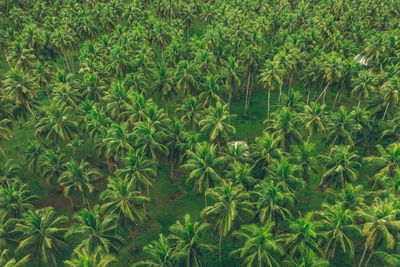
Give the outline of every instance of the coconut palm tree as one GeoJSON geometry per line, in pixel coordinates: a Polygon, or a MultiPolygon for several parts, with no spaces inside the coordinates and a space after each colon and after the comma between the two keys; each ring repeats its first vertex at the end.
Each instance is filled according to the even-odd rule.
{"type": "Polygon", "coordinates": [[[52,266],[50,265],[58,266],[57,261],[55,257],[55,253],[59,253],[62,246],[65,246],[65,242],[63,236],[67,229],[62,226],[67,222],[67,216],[58,216],[51,206],[40,210],[28,210],[24,215],[23,219],[16,226],[16,231],[22,233],[23,239],[19,242],[19,246],[16,248],[17,252],[26,251],[30,252],[31,256],[38,264],[42,264],[46,266],[52,266]],[[49,263],[51,259],[52,264],[49,263]]]}
{"type": "Polygon", "coordinates": [[[82,203],[88,207],[90,207],[90,205],[87,198],[87,194],[92,192],[94,188],[91,182],[99,177],[100,175],[99,171],[89,168],[89,163],[82,160],[79,164],[73,159],[65,164],[65,171],[61,175],[58,180],[59,184],[63,187],[64,195],[65,197],[70,199],[72,207],[73,206],[72,197],[71,195],[73,191],[78,191],[81,195],[82,203]]]}
{"type": "Polygon", "coordinates": [[[206,77],[206,82],[201,84],[200,86],[201,92],[199,95],[199,100],[205,108],[206,107],[215,107],[217,103],[222,101],[220,95],[222,91],[221,87],[219,85],[219,78],[213,75],[211,75],[206,77]]]}
{"type": "Polygon", "coordinates": [[[231,100],[232,96],[239,87],[240,87],[241,83],[240,77],[242,71],[240,67],[238,62],[235,57],[229,57],[225,64],[225,67],[222,75],[225,81],[225,85],[228,89],[229,93],[228,106],[228,114],[230,114],[230,110],[231,100]]]}
{"type": "Polygon", "coordinates": [[[329,156],[321,155],[321,159],[325,162],[325,169],[321,179],[320,185],[329,185],[335,188],[339,187],[344,188],[348,182],[350,183],[356,180],[358,176],[358,169],[362,165],[358,162],[359,157],[354,151],[350,151],[350,146],[332,146],[329,156]]]}
{"type": "Polygon", "coordinates": [[[394,201],[390,199],[382,200],[376,197],[370,206],[362,202],[362,206],[358,210],[358,216],[363,222],[362,226],[363,226],[362,232],[366,239],[365,242],[365,246],[358,267],[361,267],[368,250],[370,250],[370,256],[367,260],[364,266],[368,266],[369,260],[375,248],[381,247],[387,250],[394,250],[396,242],[400,229],[400,222],[397,216],[399,212],[394,201]]]}
{"type": "Polygon", "coordinates": [[[279,145],[278,139],[276,138],[274,134],[270,134],[269,132],[264,132],[261,137],[256,137],[254,143],[250,147],[250,155],[254,161],[254,166],[259,169],[260,175],[264,174],[267,167],[272,163],[274,159],[279,159],[281,152],[278,145],[279,145]]]}
{"type": "Polygon", "coordinates": [[[376,169],[376,175],[386,176],[390,177],[394,177],[396,171],[400,170],[400,143],[394,143],[389,145],[385,148],[381,145],[379,143],[376,147],[380,155],[372,155],[368,157],[363,158],[363,161],[372,166],[376,169]]]}
{"type": "Polygon", "coordinates": [[[175,266],[176,259],[178,259],[183,256],[183,253],[175,252],[174,251],[168,239],[164,237],[164,235],[160,233],[159,239],[154,241],[150,244],[144,247],[143,250],[148,257],[146,260],[142,260],[135,263],[134,262],[134,266],[140,266],[145,265],[143,266],[164,267],[171,267],[175,266]]]}
{"type": "MultiPolygon", "coordinates": [[[[12,121],[6,118],[5,118],[1,120],[0,121],[0,141],[10,140],[12,136],[12,121]]],[[[4,150],[0,147],[0,151],[2,154],[5,160],[8,160],[4,150]]]]}
{"type": "Polygon", "coordinates": [[[240,230],[233,233],[234,237],[243,238],[245,243],[242,247],[232,252],[231,254],[239,253],[240,256],[243,260],[243,264],[247,266],[255,266],[259,267],[266,266],[271,267],[276,266],[280,266],[279,258],[284,254],[283,250],[280,245],[276,242],[274,237],[270,230],[274,226],[274,222],[269,222],[262,226],[254,225],[256,224],[242,226],[240,230]]]}
{"type": "Polygon", "coordinates": [[[267,172],[269,173],[271,178],[277,181],[285,192],[295,192],[298,188],[302,188],[305,184],[304,180],[297,176],[300,170],[300,166],[295,164],[291,164],[285,157],[281,157],[279,161],[277,160],[272,163],[268,168],[267,172]]]}
{"type": "Polygon", "coordinates": [[[335,205],[331,205],[326,203],[322,203],[323,210],[318,213],[321,218],[320,221],[322,224],[321,230],[323,231],[327,239],[325,242],[325,253],[328,259],[333,259],[340,249],[344,254],[350,254],[353,258],[354,254],[354,241],[357,237],[361,236],[361,230],[359,226],[354,224],[355,221],[353,212],[345,207],[344,203],[339,203],[335,205]]]}
{"type": "Polygon", "coordinates": [[[123,119],[121,117],[121,113],[123,116],[125,109],[125,107],[130,104],[129,102],[128,93],[127,89],[120,83],[118,82],[112,84],[110,90],[106,90],[105,92],[104,101],[106,104],[106,111],[110,116],[113,120],[121,121],[119,120],[123,119]]]}
{"type": "Polygon", "coordinates": [[[325,126],[326,122],[325,110],[326,106],[324,105],[319,105],[319,104],[315,102],[311,102],[310,105],[306,105],[305,104],[303,113],[301,113],[301,119],[304,126],[308,132],[307,143],[310,139],[310,138],[316,134],[320,133],[324,133],[326,128],[325,126]]]}
{"type": "Polygon", "coordinates": [[[310,249],[306,249],[302,254],[300,257],[295,257],[293,258],[289,256],[289,259],[285,260],[284,263],[291,267],[325,267],[330,266],[329,261],[322,258],[317,257],[314,252],[310,249]]]}
{"type": "Polygon", "coordinates": [[[308,143],[304,142],[299,145],[296,146],[294,150],[294,159],[296,160],[296,164],[297,164],[301,167],[303,171],[302,175],[304,180],[309,181],[311,175],[317,175],[317,169],[318,163],[317,159],[313,154],[315,150],[315,145],[312,143],[308,143]]]}
{"type": "Polygon", "coordinates": [[[210,143],[215,141],[220,144],[229,140],[229,135],[235,134],[236,130],[234,126],[230,125],[230,119],[234,116],[229,114],[229,107],[227,111],[227,105],[223,105],[219,103],[214,107],[209,108],[208,114],[206,115],[204,119],[199,122],[200,129],[205,135],[209,140],[210,143]]]}
{"type": "Polygon", "coordinates": [[[217,157],[216,152],[216,145],[212,144],[202,143],[195,145],[195,151],[188,151],[188,159],[186,163],[181,167],[188,171],[189,175],[187,179],[187,183],[194,181],[194,189],[200,193],[204,193],[205,207],[207,207],[207,198],[206,193],[207,189],[215,187],[221,180],[220,176],[217,172],[217,168],[222,164],[223,160],[221,157],[217,157]]]}
{"type": "Polygon", "coordinates": [[[222,238],[227,236],[235,226],[247,218],[251,218],[253,214],[252,208],[252,204],[250,201],[250,194],[246,191],[242,185],[233,185],[232,182],[225,182],[223,181],[220,186],[206,190],[206,197],[208,197],[215,202],[213,205],[209,206],[202,210],[201,216],[215,218],[215,226],[218,230],[220,236],[219,239],[219,250],[221,255],[222,238]]]}
{"type": "Polygon", "coordinates": [[[198,125],[202,117],[203,109],[199,102],[199,101],[196,97],[192,96],[190,97],[185,99],[183,104],[175,110],[178,114],[182,114],[180,121],[185,125],[188,125],[189,129],[192,130],[198,125]]]}
{"type": "Polygon", "coordinates": [[[107,159],[113,159],[116,163],[125,157],[128,152],[133,150],[134,138],[134,134],[128,130],[128,124],[124,123],[120,124],[112,123],[107,132],[102,142],[105,148],[105,152],[107,159]]]}
{"type": "Polygon", "coordinates": [[[35,100],[37,92],[38,86],[34,78],[28,74],[24,74],[21,70],[16,69],[8,71],[6,78],[3,82],[3,86],[4,90],[8,96],[17,104],[26,106],[30,113],[34,116],[34,114],[31,108],[30,104],[35,100]]]}
{"type": "Polygon", "coordinates": [[[182,254],[180,262],[183,266],[187,267],[191,266],[195,267],[199,267],[203,266],[200,256],[201,256],[203,250],[213,251],[216,247],[201,241],[202,237],[209,227],[208,223],[200,223],[192,220],[189,214],[186,214],[183,218],[182,222],[178,220],[169,229],[171,233],[168,237],[174,250],[173,255],[182,254]]]}
{"type": "Polygon", "coordinates": [[[290,192],[286,192],[282,190],[280,183],[275,184],[272,180],[264,180],[255,186],[254,190],[254,194],[256,198],[256,215],[262,225],[263,224],[269,222],[276,222],[276,228],[278,228],[280,222],[287,219],[291,218],[292,214],[291,215],[290,209],[294,203],[294,194],[290,192]]]}
{"type": "Polygon", "coordinates": [[[109,253],[110,251],[117,252],[120,247],[126,242],[116,231],[118,228],[118,216],[114,214],[105,215],[101,212],[100,208],[97,204],[91,211],[84,209],[77,213],[74,218],[77,222],[68,230],[65,236],[67,238],[78,235],[84,240],[78,245],[77,249],[84,248],[91,252],[95,252],[98,247],[100,247],[103,253],[109,253]]]}
{"type": "Polygon", "coordinates": [[[132,239],[136,247],[135,237],[133,229],[131,224],[137,224],[143,221],[143,216],[138,209],[137,205],[149,201],[147,197],[142,196],[140,192],[136,190],[135,182],[134,179],[110,178],[107,184],[107,188],[101,193],[100,197],[105,203],[101,207],[102,211],[104,211],[104,214],[109,215],[107,214],[117,215],[122,225],[128,228],[131,234],[132,239]]]}
{"type": "Polygon", "coordinates": [[[268,100],[267,108],[268,110],[267,117],[269,120],[270,114],[270,92],[272,91],[283,82],[281,79],[282,74],[281,76],[282,71],[279,67],[276,61],[266,60],[264,63],[259,75],[259,81],[268,92],[268,100]]]}
{"type": "Polygon", "coordinates": [[[357,77],[355,77],[352,81],[353,87],[352,94],[358,95],[358,107],[360,107],[361,101],[366,101],[369,97],[369,95],[375,91],[376,87],[377,78],[376,77],[372,71],[363,70],[359,72],[357,77]]]}
{"type": "Polygon", "coordinates": [[[326,136],[324,137],[326,141],[330,144],[335,145],[339,145],[340,144],[354,146],[355,144],[353,138],[353,134],[357,131],[359,131],[361,126],[355,123],[354,113],[349,113],[345,111],[344,107],[340,107],[339,111],[331,113],[331,119],[328,123],[327,132],[326,136]]]}
{"type": "Polygon", "coordinates": [[[124,159],[125,167],[117,171],[118,174],[128,180],[126,181],[132,182],[135,188],[146,188],[148,197],[150,197],[149,187],[151,186],[156,175],[154,164],[152,160],[146,158],[141,151],[138,150],[134,153],[130,152],[124,159]]]}
{"type": "Polygon", "coordinates": [[[152,78],[152,92],[159,97],[161,101],[163,101],[166,111],[168,115],[168,99],[169,99],[176,94],[175,89],[173,86],[172,74],[172,70],[168,69],[165,63],[161,63],[158,69],[153,73],[152,78]]]}
{"type": "Polygon", "coordinates": [[[15,258],[10,259],[9,255],[9,251],[7,249],[3,249],[1,254],[0,257],[0,262],[1,266],[8,267],[22,267],[27,265],[30,260],[30,256],[29,254],[17,261],[15,258]]]}
{"type": "Polygon", "coordinates": [[[51,150],[49,150],[43,155],[41,155],[40,168],[43,177],[47,183],[47,184],[51,185],[54,187],[58,186],[55,183],[58,179],[61,174],[63,173],[66,159],[66,157],[63,153],[59,151],[55,152],[51,150]]]}
{"type": "Polygon", "coordinates": [[[73,254],[69,260],[64,261],[64,265],[71,267],[83,267],[81,266],[90,267],[109,267],[112,263],[117,261],[116,257],[115,257],[110,254],[105,254],[101,248],[99,247],[94,250],[94,252],[90,252],[87,248],[83,247],[74,250],[73,254]]]}
{"type": "Polygon", "coordinates": [[[242,185],[247,190],[248,190],[252,189],[257,182],[257,181],[253,176],[252,174],[253,168],[246,163],[241,163],[237,161],[230,163],[227,168],[225,176],[226,180],[229,180],[233,182],[233,184],[238,185],[242,185]]]}
{"type": "Polygon", "coordinates": [[[33,209],[32,202],[38,197],[34,195],[31,195],[29,190],[27,184],[22,183],[18,180],[13,180],[8,183],[6,187],[0,188],[0,208],[6,212],[9,217],[16,218],[22,218],[23,212],[33,209]]]}

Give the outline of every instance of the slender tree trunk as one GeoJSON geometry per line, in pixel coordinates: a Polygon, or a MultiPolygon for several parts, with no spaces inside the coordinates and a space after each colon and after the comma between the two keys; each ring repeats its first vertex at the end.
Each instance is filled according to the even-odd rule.
{"type": "Polygon", "coordinates": [[[172,158],[171,162],[170,177],[171,180],[174,179],[174,161],[172,158]]]}
{"type": "Polygon", "coordinates": [[[147,192],[147,196],[150,197],[150,193],[149,184],[147,184],[146,187],[147,192]]]}
{"type": "Polygon", "coordinates": [[[132,228],[130,224],[129,223],[128,221],[128,228],[130,232],[133,243],[133,250],[136,250],[136,240],[133,229],[132,228]]]}
{"type": "Polygon", "coordinates": [[[8,159],[3,149],[0,147],[0,151],[4,157],[6,161],[7,159],[8,161],[8,159]]]}
{"type": "Polygon", "coordinates": [[[189,42],[190,34],[190,27],[191,26],[187,25],[187,42],[189,42]]]}
{"type": "Polygon", "coordinates": [[[364,266],[364,267],[368,267],[369,262],[374,254],[373,251],[374,250],[372,250],[364,266]]]}
{"type": "Polygon", "coordinates": [[[358,98],[359,102],[358,100],[358,107],[357,105],[358,109],[360,107],[361,99],[361,92],[358,98]]]}
{"type": "Polygon", "coordinates": [[[35,116],[32,110],[31,109],[30,104],[29,106],[29,102],[26,102],[27,107],[30,112],[34,118],[35,116]]]}
{"type": "Polygon", "coordinates": [[[308,90],[306,104],[307,106],[309,104],[309,100],[311,91],[310,87],[308,90]]]}
{"type": "Polygon", "coordinates": [[[268,88],[268,103],[267,108],[268,116],[268,120],[270,117],[270,88],[268,88]]]}
{"type": "Polygon", "coordinates": [[[382,118],[382,120],[384,120],[386,116],[390,102],[391,101],[389,101],[386,106],[384,114],[382,118]]]}
{"type": "Polygon", "coordinates": [[[290,94],[291,88],[293,77],[293,73],[291,73],[289,83],[288,94],[290,94]]]}
{"type": "MultiPolygon", "coordinates": [[[[228,112],[229,116],[230,114],[230,109],[232,94],[232,89],[230,89],[229,94],[228,110],[228,112]]],[[[230,123],[230,116],[229,118],[229,125],[230,123]]]]}
{"type": "Polygon", "coordinates": [[[331,111],[333,111],[334,108],[339,95],[342,90],[341,88],[340,91],[339,89],[335,97],[332,107],[331,111]]]}
{"type": "Polygon", "coordinates": [[[221,258],[222,251],[221,246],[222,248],[222,232],[220,233],[219,244],[219,255],[221,258]]]}
{"type": "Polygon", "coordinates": [[[279,90],[278,105],[280,105],[282,96],[282,90],[283,80],[280,84],[279,90]]]}
{"type": "Polygon", "coordinates": [[[205,203],[205,207],[206,209],[208,205],[207,204],[207,199],[205,191],[204,194],[204,199],[205,203]]]}
{"type": "Polygon", "coordinates": [[[72,209],[74,209],[74,204],[72,198],[73,197],[69,197],[69,200],[71,204],[72,209]]]}
{"type": "Polygon", "coordinates": [[[365,256],[368,249],[369,244],[370,240],[370,237],[368,237],[366,241],[364,250],[362,256],[358,265],[358,267],[361,267],[363,261],[365,256]]]}
{"type": "Polygon", "coordinates": [[[15,137],[18,147],[21,148],[21,144],[18,137],[17,136],[15,130],[12,130],[12,134],[14,138],[15,137]]]}
{"type": "Polygon", "coordinates": [[[248,78],[246,92],[245,107],[244,111],[244,115],[246,116],[248,105],[249,90],[250,84],[250,71],[248,74],[248,78]]]}
{"type": "Polygon", "coordinates": [[[53,253],[51,253],[51,256],[55,267],[58,267],[56,260],[53,253]]]}
{"type": "Polygon", "coordinates": [[[165,96],[164,101],[166,113],[167,117],[168,115],[168,101],[166,97],[165,96]]]}
{"type": "Polygon", "coordinates": [[[5,58],[6,60],[11,71],[12,68],[8,58],[8,55],[6,49],[4,50],[5,58]]]}
{"type": "Polygon", "coordinates": [[[330,83],[328,83],[320,95],[317,99],[316,102],[318,102],[321,97],[324,96],[323,103],[324,105],[325,101],[326,95],[327,90],[330,85],[330,83]]]}

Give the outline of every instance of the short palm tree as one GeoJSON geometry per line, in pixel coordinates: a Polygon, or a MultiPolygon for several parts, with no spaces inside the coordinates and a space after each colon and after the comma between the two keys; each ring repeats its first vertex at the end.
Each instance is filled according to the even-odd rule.
{"type": "Polygon", "coordinates": [[[29,251],[32,258],[39,263],[48,266],[52,265],[57,266],[57,261],[55,257],[55,253],[59,253],[61,247],[65,245],[63,235],[67,229],[62,227],[67,221],[67,216],[58,216],[51,206],[40,210],[30,210],[25,213],[23,219],[16,226],[16,231],[22,233],[23,237],[18,246],[16,251],[29,251]],[[50,259],[52,260],[52,264],[50,264],[50,259]]]}
{"type": "Polygon", "coordinates": [[[256,224],[242,226],[240,230],[233,233],[233,235],[239,238],[243,238],[245,243],[242,247],[232,252],[232,254],[238,253],[243,260],[243,265],[250,267],[261,267],[266,266],[271,267],[276,266],[280,266],[280,258],[284,253],[280,245],[276,242],[271,230],[274,226],[274,222],[269,222],[262,226],[254,225],[256,224]]]}
{"type": "Polygon", "coordinates": [[[114,214],[105,215],[101,212],[100,208],[97,204],[91,211],[84,209],[75,215],[74,218],[77,222],[69,229],[65,236],[67,238],[78,235],[83,239],[78,248],[85,247],[88,251],[93,252],[99,247],[101,248],[103,252],[108,253],[111,251],[117,252],[120,247],[126,242],[116,231],[118,228],[118,216],[114,214]]]}
{"type": "Polygon", "coordinates": [[[218,230],[220,235],[219,242],[219,250],[221,255],[222,238],[228,235],[234,227],[247,218],[251,218],[253,214],[252,208],[252,204],[250,201],[250,194],[246,191],[242,185],[233,185],[232,182],[222,182],[221,185],[214,188],[211,188],[206,191],[206,196],[213,200],[214,204],[202,210],[201,216],[215,218],[215,226],[218,230]]]}
{"type": "Polygon", "coordinates": [[[209,228],[209,224],[205,223],[200,223],[192,220],[192,219],[188,213],[184,217],[182,222],[178,220],[175,224],[170,227],[169,229],[171,233],[168,238],[174,250],[173,255],[182,255],[180,263],[181,262],[182,266],[189,267],[199,267],[203,266],[203,264],[200,257],[203,249],[204,250],[212,251],[216,248],[214,246],[206,243],[201,240],[204,234],[207,230],[209,228]]]}

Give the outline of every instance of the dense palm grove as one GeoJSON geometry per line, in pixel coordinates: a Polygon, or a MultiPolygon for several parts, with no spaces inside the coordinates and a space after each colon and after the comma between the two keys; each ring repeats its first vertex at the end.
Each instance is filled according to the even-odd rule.
{"type": "Polygon", "coordinates": [[[398,115],[400,76],[400,0],[279,0],[188,0],[66,0],[0,0],[0,142],[0,266],[73,266],[77,267],[114,266],[333,266],[400,266],[400,253],[400,119],[398,115]]]}

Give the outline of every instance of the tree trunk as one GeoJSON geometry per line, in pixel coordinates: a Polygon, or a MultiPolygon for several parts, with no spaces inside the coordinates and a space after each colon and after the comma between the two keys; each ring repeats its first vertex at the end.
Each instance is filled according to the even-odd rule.
{"type": "Polygon", "coordinates": [[[358,98],[359,102],[358,100],[358,107],[357,105],[358,109],[360,107],[361,99],[361,92],[358,98]]]}
{"type": "Polygon", "coordinates": [[[166,97],[165,96],[164,101],[166,113],[167,117],[168,115],[168,102],[166,97]]]}
{"type": "Polygon", "coordinates": [[[370,238],[367,238],[365,245],[365,246],[362,256],[358,265],[358,267],[361,267],[363,261],[367,251],[369,244],[369,242],[370,238]]]}
{"type": "MultiPolygon", "coordinates": [[[[229,92],[229,96],[228,107],[228,114],[230,115],[230,107],[231,103],[232,91],[232,87],[229,92]]],[[[230,123],[230,117],[229,118],[229,125],[230,123]]]]}
{"type": "Polygon", "coordinates": [[[220,233],[219,244],[219,255],[221,258],[222,250],[221,252],[222,240],[222,232],[220,233]]]}
{"type": "Polygon", "coordinates": [[[73,197],[69,197],[69,200],[71,204],[72,209],[74,209],[74,204],[72,198],[73,197]]]}
{"type": "Polygon", "coordinates": [[[311,90],[309,87],[307,96],[306,105],[310,104],[309,103],[309,101],[311,90]]]}
{"type": "Polygon", "coordinates": [[[384,114],[382,118],[382,120],[384,120],[386,116],[390,102],[390,100],[386,106],[384,114]]]}
{"type": "Polygon", "coordinates": [[[174,159],[172,159],[171,162],[170,177],[171,180],[174,179],[174,159]]]}
{"type": "Polygon", "coordinates": [[[204,192],[204,198],[205,204],[205,208],[207,208],[208,204],[207,206],[207,201],[206,192],[204,192]]]}
{"type": "Polygon", "coordinates": [[[12,134],[15,138],[17,142],[19,148],[21,148],[21,144],[18,137],[17,136],[14,130],[12,130],[12,134]]]}
{"type": "Polygon", "coordinates": [[[53,253],[51,253],[51,256],[55,267],[58,267],[56,260],[53,253]]]}
{"type": "Polygon", "coordinates": [[[0,147],[0,151],[4,157],[6,161],[7,159],[8,161],[8,159],[3,149],[0,147]]]}
{"type": "Polygon", "coordinates": [[[267,111],[268,117],[267,117],[269,120],[270,116],[270,88],[268,88],[268,100],[267,111]]]}
{"type": "Polygon", "coordinates": [[[365,267],[367,267],[369,263],[369,262],[374,254],[373,250],[372,250],[364,266],[365,267]]]}
{"type": "Polygon", "coordinates": [[[248,78],[246,92],[245,106],[244,111],[244,115],[246,116],[248,105],[249,90],[250,84],[250,71],[248,74],[248,78]]]}
{"type": "Polygon", "coordinates": [[[31,109],[30,104],[29,106],[29,102],[26,102],[27,107],[30,112],[34,118],[35,116],[32,110],[31,109]]]}
{"type": "Polygon", "coordinates": [[[291,73],[289,83],[288,94],[290,94],[291,88],[293,77],[293,73],[291,73]]]}
{"type": "Polygon", "coordinates": [[[327,90],[330,85],[330,83],[328,83],[320,95],[317,99],[316,102],[318,102],[321,97],[324,96],[323,104],[325,103],[326,93],[327,90]]]}
{"type": "Polygon", "coordinates": [[[133,243],[133,250],[136,250],[136,240],[133,229],[132,228],[130,224],[129,223],[128,221],[128,228],[130,232],[133,243]]]}
{"type": "Polygon", "coordinates": [[[278,105],[280,105],[282,96],[282,90],[283,80],[280,84],[279,90],[278,105]]]}
{"type": "Polygon", "coordinates": [[[334,108],[339,95],[342,89],[338,90],[338,91],[335,97],[332,107],[331,111],[333,111],[334,108]]]}

